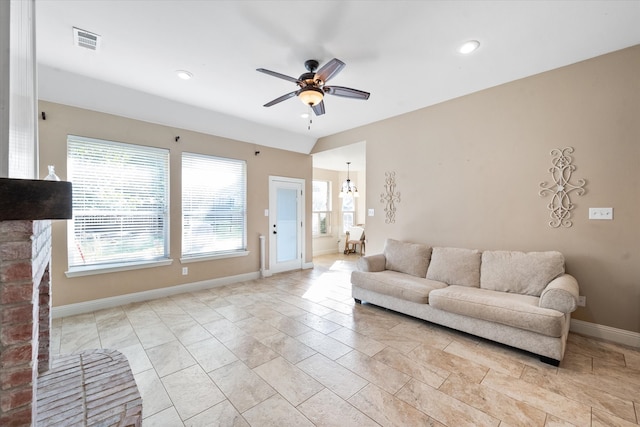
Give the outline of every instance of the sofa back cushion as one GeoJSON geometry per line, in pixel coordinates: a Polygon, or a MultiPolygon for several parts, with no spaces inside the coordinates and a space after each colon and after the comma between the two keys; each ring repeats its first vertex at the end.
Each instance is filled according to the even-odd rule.
{"type": "Polygon", "coordinates": [[[480,288],[535,296],[539,297],[544,289],[550,281],[564,273],[564,256],[559,252],[554,251],[544,252],[531,252],[527,253],[511,251],[484,251],[482,256],[480,288]]]}
{"type": "Polygon", "coordinates": [[[387,239],[383,251],[386,261],[385,269],[408,274],[419,277],[425,278],[431,254],[431,248],[423,244],[404,242],[392,239],[387,239]]]}
{"type": "Polygon", "coordinates": [[[433,247],[431,258],[428,268],[426,278],[446,283],[450,285],[456,285],[472,287],[480,287],[480,276],[481,254],[478,250],[459,248],[433,247]]]}

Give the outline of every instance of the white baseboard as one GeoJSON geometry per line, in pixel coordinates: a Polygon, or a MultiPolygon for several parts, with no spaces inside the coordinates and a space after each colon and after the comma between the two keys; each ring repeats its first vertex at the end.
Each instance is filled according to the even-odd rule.
{"type": "Polygon", "coordinates": [[[640,348],[640,333],[625,330],[579,320],[571,318],[570,331],[589,336],[602,339],[629,346],[640,348]]]}
{"type": "Polygon", "coordinates": [[[260,278],[259,272],[231,276],[190,283],[145,291],[122,295],[66,305],[53,307],[51,312],[53,318],[57,318],[71,316],[114,307],[131,303],[144,301],[161,298],[182,293],[191,292],[227,285],[260,278]]]}

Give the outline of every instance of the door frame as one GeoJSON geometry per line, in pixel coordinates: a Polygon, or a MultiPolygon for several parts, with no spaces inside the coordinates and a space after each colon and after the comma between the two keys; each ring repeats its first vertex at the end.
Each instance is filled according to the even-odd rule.
{"type": "Polygon", "coordinates": [[[268,275],[276,273],[298,269],[302,269],[305,267],[306,249],[306,234],[305,207],[306,193],[305,189],[306,183],[305,179],[276,176],[269,176],[269,201],[268,250],[269,254],[268,259],[269,270],[268,275]],[[275,214],[277,211],[276,205],[277,197],[276,192],[277,184],[282,182],[292,184],[299,184],[301,193],[298,202],[299,220],[301,224],[299,231],[300,233],[300,249],[301,255],[299,264],[292,268],[287,267],[283,268],[277,266],[275,252],[273,249],[277,239],[273,239],[272,227],[276,222],[275,214]]]}

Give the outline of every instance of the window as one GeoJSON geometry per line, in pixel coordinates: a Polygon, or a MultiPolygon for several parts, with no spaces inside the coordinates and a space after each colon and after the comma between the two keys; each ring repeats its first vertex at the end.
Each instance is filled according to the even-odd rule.
{"type": "Polygon", "coordinates": [[[342,199],[342,217],[343,233],[345,233],[354,225],[355,215],[355,198],[351,195],[345,195],[342,199]]]}
{"type": "Polygon", "coordinates": [[[68,257],[69,269],[85,267],[92,269],[105,268],[168,258],[168,150],[143,146],[86,138],[69,135],[67,140],[68,178],[73,184],[73,218],[68,227],[68,257]]]}
{"type": "Polygon", "coordinates": [[[312,213],[312,230],[313,236],[326,236],[331,235],[331,186],[329,181],[319,181],[313,180],[312,213]]]}
{"type": "Polygon", "coordinates": [[[237,160],[183,152],[182,159],[182,258],[212,257],[246,251],[246,162],[237,160]]]}

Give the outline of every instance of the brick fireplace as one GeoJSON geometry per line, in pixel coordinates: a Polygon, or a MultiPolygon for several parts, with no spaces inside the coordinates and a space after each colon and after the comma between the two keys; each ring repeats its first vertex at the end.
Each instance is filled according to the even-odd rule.
{"type": "Polygon", "coordinates": [[[36,413],[36,395],[38,374],[48,370],[50,366],[50,355],[49,351],[51,318],[50,280],[51,238],[51,219],[71,219],[71,184],[67,182],[57,182],[0,178],[0,426],[22,426],[35,425],[36,413]]]}

